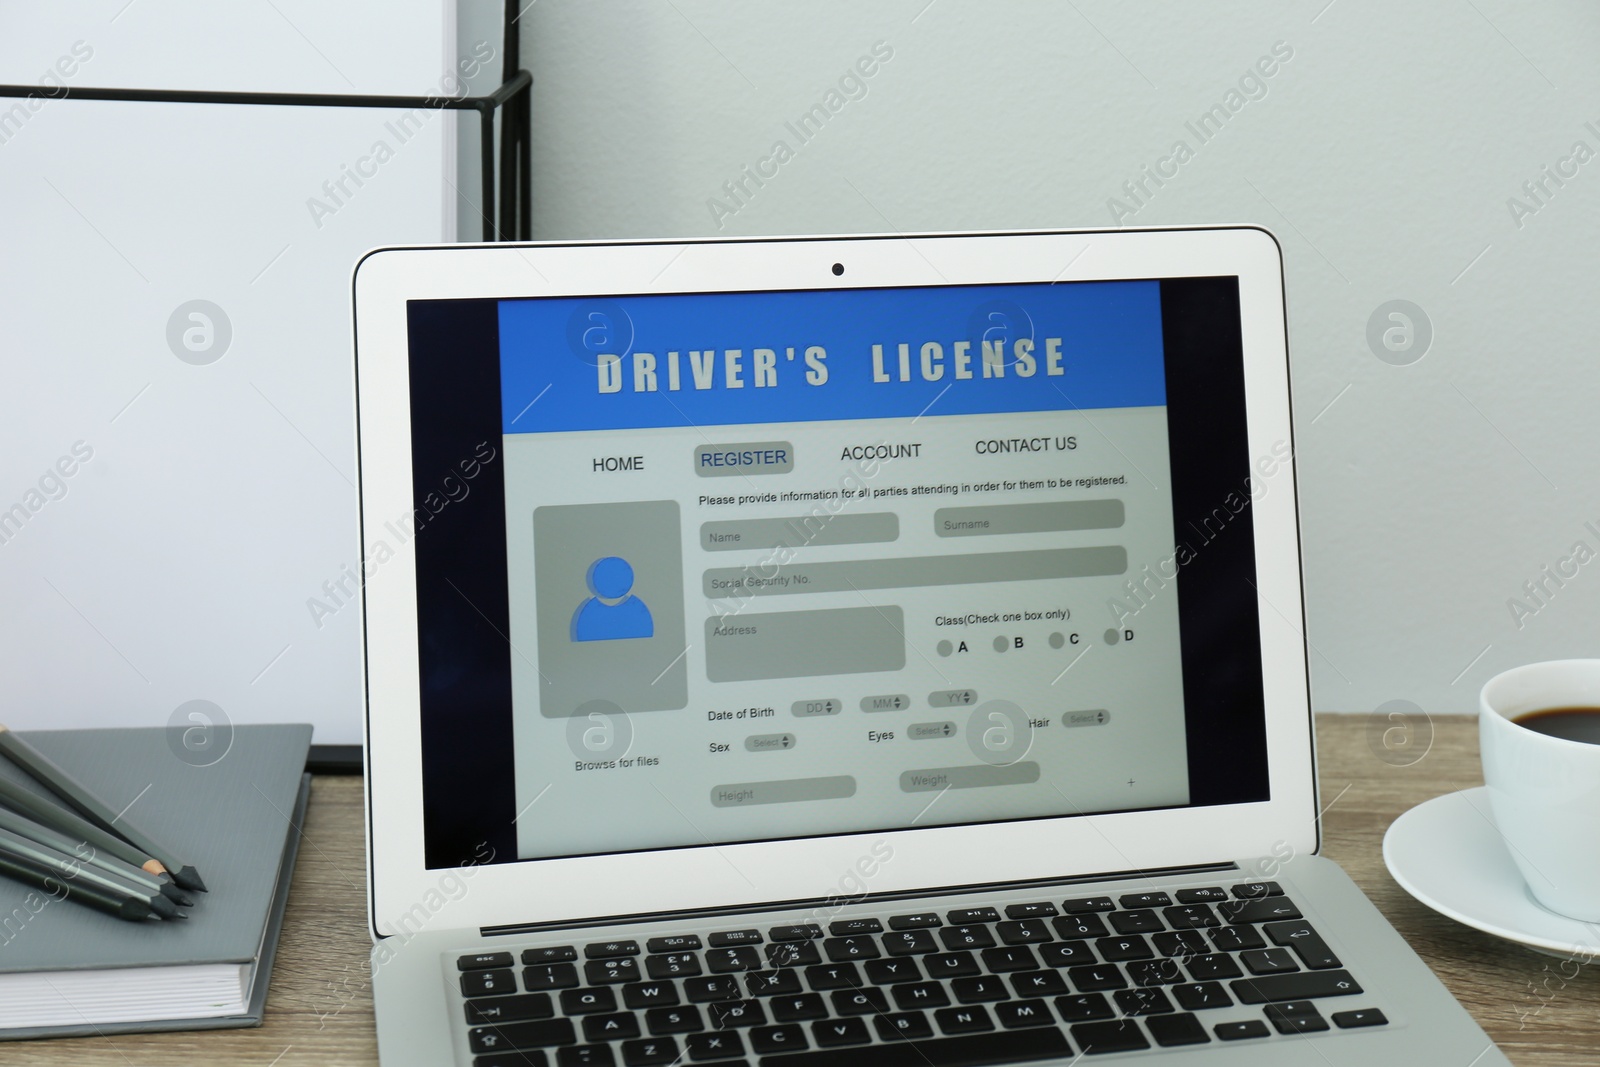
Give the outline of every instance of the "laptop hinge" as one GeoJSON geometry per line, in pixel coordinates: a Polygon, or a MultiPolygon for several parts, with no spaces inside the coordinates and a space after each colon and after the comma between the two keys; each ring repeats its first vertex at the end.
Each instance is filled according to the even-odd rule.
{"type": "Polygon", "coordinates": [[[630,913],[570,920],[479,927],[481,936],[523,935],[548,930],[569,930],[635,923],[708,918],[811,909],[825,914],[851,908],[933,897],[965,896],[1017,890],[1076,886],[1091,883],[1164,881],[1192,874],[1240,871],[1238,864],[1231,862],[1147,869],[1135,872],[1109,872],[1060,878],[969,884],[880,893],[865,893],[849,897],[836,895],[752,904],[686,909],[656,913],[630,913]]]}

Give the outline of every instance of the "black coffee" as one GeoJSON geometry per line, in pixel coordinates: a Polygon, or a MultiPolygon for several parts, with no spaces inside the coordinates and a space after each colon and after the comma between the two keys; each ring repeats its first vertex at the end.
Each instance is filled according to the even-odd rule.
{"type": "Polygon", "coordinates": [[[1533,731],[1558,738],[1592,744],[1600,745],[1600,707],[1574,706],[1538,710],[1517,716],[1512,721],[1533,731]]]}

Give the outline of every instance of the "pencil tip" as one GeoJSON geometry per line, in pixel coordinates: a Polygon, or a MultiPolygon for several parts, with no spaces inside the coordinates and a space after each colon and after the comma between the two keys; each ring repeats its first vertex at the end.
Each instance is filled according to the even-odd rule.
{"type": "Polygon", "coordinates": [[[174,874],[174,879],[181,888],[200,892],[208,892],[207,888],[197,872],[193,866],[187,865],[174,874]]]}

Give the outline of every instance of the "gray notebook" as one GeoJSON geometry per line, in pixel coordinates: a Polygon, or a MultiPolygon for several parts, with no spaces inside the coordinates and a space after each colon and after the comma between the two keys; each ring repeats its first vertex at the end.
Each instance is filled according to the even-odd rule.
{"type": "MultiPolygon", "coordinates": [[[[211,892],[199,893],[186,921],[131,923],[74,903],[49,899],[41,892],[0,876],[0,1039],[155,1030],[259,1025],[310,783],[304,769],[312,732],[309,724],[235,726],[224,754],[187,749],[182,730],[157,728],[29,732],[21,736],[120,811],[200,871],[211,892]]],[[[0,759],[0,776],[50,796],[17,768],[0,759]]]]}

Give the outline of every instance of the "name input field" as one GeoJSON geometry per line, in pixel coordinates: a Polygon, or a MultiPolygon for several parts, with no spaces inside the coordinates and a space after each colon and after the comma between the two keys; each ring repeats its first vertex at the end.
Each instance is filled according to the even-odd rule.
{"type": "Polygon", "coordinates": [[[712,568],[703,573],[704,596],[714,598],[861,591],[1121,575],[1127,572],[1128,556],[1122,545],[1020,551],[826,562],[802,562],[744,568],[712,568]]]}
{"type": "Polygon", "coordinates": [[[879,513],[795,516],[790,518],[761,518],[707,521],[700,525],[700,539],[702,550],[713,551],[762,550],[782,546],[792,548],[890,542],[899,538],[899,516],[892,512],[879,513]]]}

